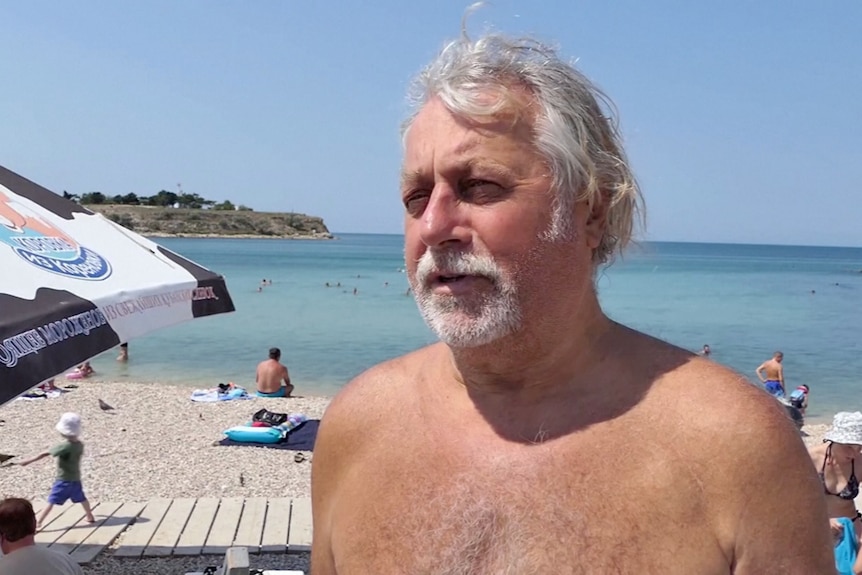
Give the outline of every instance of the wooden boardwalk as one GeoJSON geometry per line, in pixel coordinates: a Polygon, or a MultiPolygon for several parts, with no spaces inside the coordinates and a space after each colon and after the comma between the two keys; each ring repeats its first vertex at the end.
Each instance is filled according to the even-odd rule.
{"type": "MultiPolygon", "coordinates": [[[[224,498],[154,499],[144,503],[127,503],[105,502],[92,503],[96,522],[91,524],[84,523],[84,512],[80,505],[55,506],[36,536],[37,543],[71,555],[79,564],[87,564],[121,536],[111,556],[132,558],[198,555],[224,555],[228,548],[234,546],[246,547],[249,553],[297,553],[310,550],[312,535],[311,503],[309,498],[224,498]]],[[[45,506],[46,502],[33,502],[37,515],[45,506]]]]}

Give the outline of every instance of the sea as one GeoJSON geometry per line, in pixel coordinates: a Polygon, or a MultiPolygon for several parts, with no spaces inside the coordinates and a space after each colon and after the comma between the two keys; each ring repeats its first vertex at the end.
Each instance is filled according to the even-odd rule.
{"type": "MultiPolygon", "coordinates": [[[[154,238],[158,243],[225,276],[237,312],[199,319],[131,341],[129,363],[116,362],[116,350],[99,355],[91,362],[100,379],[125,382],[160,382],[204,388],[226,381],[253,387],[255,368],[271,347],[279,347],[299,395],[334,395],[347,381],[375,364],[436,341],[423,322],[407,289],[401,235],[337,234],[335,240],[154,238]]],[[[811,389],[808,422],[825,423],[839,410],[862,410],[862,248],[651,242],[638,245],[598,274],[597,283],[603,309],[615,320],[694,352],[709,344],[713,360],[737,370],[754,384],[759,384],[754,369],[778,350],[783,352],[787,387],[808,384],[811,389]]],[[[694,379],[691,384],[721,402],[721,390],[694,379]]]]}

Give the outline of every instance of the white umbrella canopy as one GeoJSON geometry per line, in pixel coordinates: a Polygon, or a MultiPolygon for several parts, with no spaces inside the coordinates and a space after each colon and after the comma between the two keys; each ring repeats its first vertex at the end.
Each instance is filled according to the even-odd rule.
{"type": "Polygon", "coordinates": [[[235,309],[223,277],[188,260],[131,231],[0,166],[0,405],[7,402],[34,386],[102,352],[163,327],[214,314],[231,312],[235,309]]]}

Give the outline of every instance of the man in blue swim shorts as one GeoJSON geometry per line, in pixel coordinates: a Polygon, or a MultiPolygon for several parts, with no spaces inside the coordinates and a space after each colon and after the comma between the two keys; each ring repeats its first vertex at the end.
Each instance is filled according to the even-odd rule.
{"type": "Polygon", "coordinates": [[[756,370],[757,376],[764,385],[767,392],[776,397],[783,398],[786,393],[784,383],[783,368],[782,363],[784,354],[780,351],[776,351],[772,358],[761,364],[756,370]]]}
{"type": "Polygon", "coordinates": [[[287,368],[280,362],[281,352],[279,348],[274,347],[269,350],[269,358],[263,361],[257,366],[256,375],[256,395],[260,397],[290,397],[294,387],[291,383],[287,368]]]}

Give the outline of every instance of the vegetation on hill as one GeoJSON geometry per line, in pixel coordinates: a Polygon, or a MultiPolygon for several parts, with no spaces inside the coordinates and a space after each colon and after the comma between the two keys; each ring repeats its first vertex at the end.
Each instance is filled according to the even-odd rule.
{"type": "Polygon", "coordinates": [[[63,197],[84,205],[136,205],[170,207],[194,209],[210,209],[222,211],[252,211],[251,208],[241,205],[236,206],[229,200],[218,202],[204,198],[197,194],[179,193],[162,190],[152,196],[139,196],[134,193],[119,195],[109,196],[100,192],[91,192],[80,195],[63,192],[63,197]]]}

